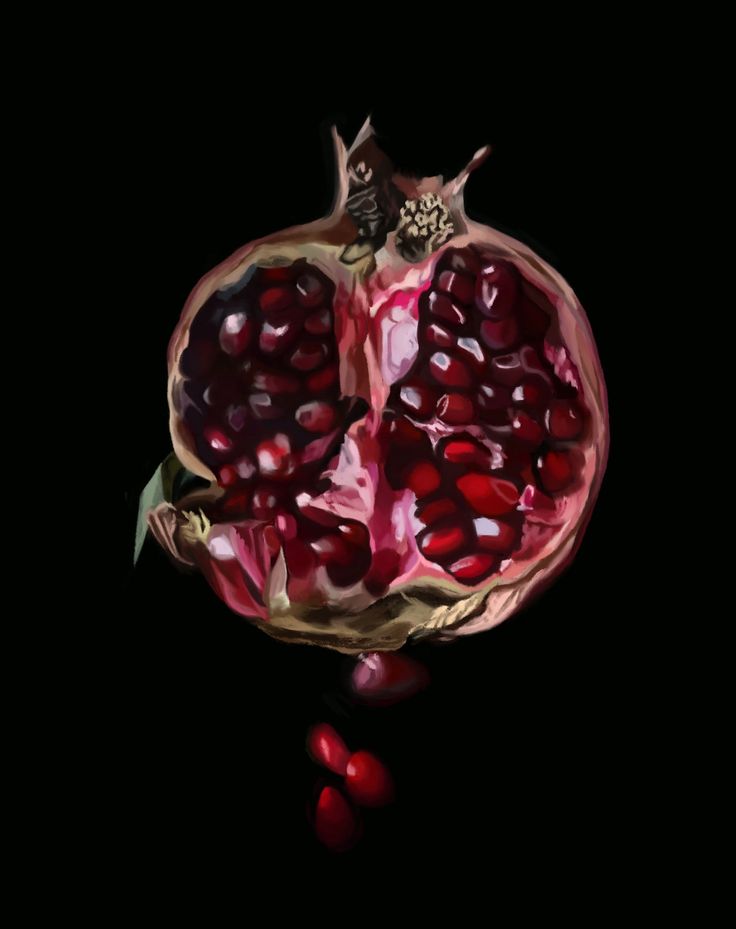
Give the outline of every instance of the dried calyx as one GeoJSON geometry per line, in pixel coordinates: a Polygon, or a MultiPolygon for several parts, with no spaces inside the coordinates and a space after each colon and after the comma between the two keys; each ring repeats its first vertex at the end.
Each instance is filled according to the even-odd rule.
{"type": "Polygon", "coordinates": [[[169,396],[174,450],[184,466],[207,483],[150,516],[155,534],[177,561],[198,566],[228,605],[275,636],[352,651],[399,648],[408,636],[467,634],[500,622],[552,579],[573,556],[598,491],[608,449],[605,387],[588,321],[568,284],[525,245],[465,217],[461,194],[469,172],[487,153],[481,150],[466,171],[446,185],[440,178],[412,179],[396,174],[366,126],[349,153],[335,136],[339,168],[336,208],[326,219],[251,243],[206,276],[193,291],[171,340],[169,355],[169,396]]]}

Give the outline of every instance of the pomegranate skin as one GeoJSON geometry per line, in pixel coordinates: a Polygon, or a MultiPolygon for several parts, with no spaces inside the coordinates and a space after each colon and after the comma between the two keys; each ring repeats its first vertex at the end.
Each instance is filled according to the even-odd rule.
{"type": "Polygon", "coordinates": [[[597,350],[585,313],[567,282],[527,246],[466,216],[461,195],[468,176],[489,153],[482,149],[458,178],[412,180],[390,172],[367,124],[349,152],[334,133],[338,176],[335,206],[327,218],[249,243],[203,278],[189,297],[168,348],[170,427],[176,459],[210,486],[150,510],[146,519],[153,534],[177,564],[200,570],[225,604],[272,636],[355,654],[397,650],[410,638],[452,638],[489,629],[511,615],[547,587],[571,561],[581,542],[605,473],[609,439],[606,390],[597,350]],[[426,252],[397,206],[368,221],[350,206],[357,158],[381,178],[379,187],[414,204],[408,218],[441,216],[426,252]],[[216,295],[233,293],[234,303],[211,343],[197,340],[196,320],[216,295]],[[381,443],[382,422],[386,415],[407,417],[388,445],[381,443]],[[251,280],[261,283],[252,311],[237,302],[251,280]],[[299,412],[292,431],[279,431],[292,403],[299,412]],[[496,293],[497,282],[512,281],[511,296],[496,293]],[[246,403],[241,378],[252,378],[253,392],[246,403]],[[440,461],[444,438],[455,438],[448,457],[440,461]],[[208,387],[192,398],[197,379],[208,387]],[[294,503],[289,493],[308,498],[304,505],[294,503]],[[468,473],[486,470],[486,475],[468,480],[468,473]],[[435,541],[457,540],[450,550],[435,541]],[[475,524],[486,527],[477,542],[475,524]]]}

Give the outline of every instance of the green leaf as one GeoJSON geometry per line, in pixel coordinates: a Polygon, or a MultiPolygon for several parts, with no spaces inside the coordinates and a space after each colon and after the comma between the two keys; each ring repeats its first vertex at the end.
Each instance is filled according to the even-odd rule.
{"type": "Polygon", "coordinates": [[[138,560],[148,532],[147,515],[148,511],[163,502],[172,502],[174,482],[178,474],[185,469],[173,452],[160,464],[141,493],[139,504],[135,538],[134,565],[138,560]]]}

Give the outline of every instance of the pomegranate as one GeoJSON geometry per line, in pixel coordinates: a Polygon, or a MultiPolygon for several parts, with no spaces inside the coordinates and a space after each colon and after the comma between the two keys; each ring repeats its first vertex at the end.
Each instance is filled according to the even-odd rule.
{"type": "Polygon", "coordinates": [[[338,170],[337,199],[328,218],[250,243],[204,277],[189,297],[168,348],[170,430],[180,464],[207,483],[174,502],[162,503],[147,515],[152,533],[178,563],[199,568],[228,606],[274,636],[352,653],[399,649],[409,637],[454,637],[488,629],[509,616],[546,586],[572,559],[590,516],[607,462],[608,430],[605,385],[593,337],[583,310],[566,281],[527,246],[465,216],[463,186],[490,151],[482,148],[456,179],[412,178],[396,173],[366,124],[349,152],[334,133],[338,170]]]}

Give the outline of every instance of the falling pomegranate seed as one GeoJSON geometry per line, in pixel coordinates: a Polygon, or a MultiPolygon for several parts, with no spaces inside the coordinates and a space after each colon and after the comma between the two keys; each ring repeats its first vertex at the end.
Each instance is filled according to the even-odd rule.
{"type": "Polygon", "coordinates": [[[393,800],[395,795],[393,780],[386,765],[370,752],[362,750],[354,753],[348,760],[345,781],[345,786],[352,799],[361,806],[370,807],[378,807],[385,806],[393,800]]]}
{"type": "Polygon", "coordinates": [[[476,581],[488,575],[497,564],[497,560],[495,556],[483,553],[465,556],[447,567],[447,570],[459,580],[470,581],[476,581]]]}
{"type": "Polygon", "coordinates": [[[359,835],[358,822],[354,812],[342,794],[335,787],[325,786],[320,794],[315,813],[315,832],[318,840],[330,850],[338,852],[346,851],[354,845],[359,835]]]}
{"type": "Polygon", "coordinates": [[[442,396],[437,404],[437,415],[444,422],[451,425],[466,424],[472,422],[474,415],[474,409],[472,401],[467,397],[461,394],[455,393],[450,393],[442,396]]]}
{"type": "Polygon", "coordinates": [[[428,531],[422,536],[420,544],[421,551],[428,560],[433,561],[459,550],[466,542],[465,531],[459,526],[445,527],[428,531]]]}
{"type": "Polygon", "coordinates": [[[301,406],[296,410],[295,417],[300,426],[308,431],[322,434],[330,431],[335,425],[337,418],[336,410],[326,402],[320,401],[312,401],[301,406]]]}
{"type": "Polygon", "coordinates": [[[368,652],[360,656],[353,670],[350,680],[350,689],[353,695],[362,702],[374,706],[389,706],[413,696],[429,685],[429,673],[423,665],[401,652],[368,652]]]}
{"type": "Polygon", "coordinates": [[[439,488],[441,481],[439,472],[435,466],[429,462],[419,462],[411,467],[408,472],[405,479],[406,487],[413,491],[418,498],[422,498],[429,495],[439,488]]]}
{"type": "Polygon", "coordinates": [[[332,726],[326,723],[321,723],[313,726],[309,729],[307,737],[307,750],[312,760],[337,774],[342,776],[346,775],[347,765],[351,754],[344,741],[332,726]]]}
{"type": "Polygon", "coordinates": [[[509,481],[489,475],[471,472],[459,478],[456,483],[459,490],[470,505],[478,514],[491,517],[502,515],[509,512],[515,508],[518,502],[519,494],[514,484],[509,481]]]}

